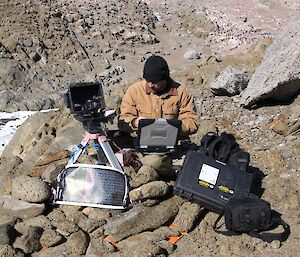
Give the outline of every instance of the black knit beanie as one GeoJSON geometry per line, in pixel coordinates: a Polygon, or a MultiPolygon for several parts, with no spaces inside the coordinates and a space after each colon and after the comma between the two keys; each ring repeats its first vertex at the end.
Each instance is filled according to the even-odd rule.
{"type": "Polygon", "coordinates": [[[167,63],[165,59],[159,56],[153,55],[147,59],[144,65],[143,73],[143,77],[145,80],[150,81],[157,82],[165,79],[169,79],[169,68],[167,63]]]}

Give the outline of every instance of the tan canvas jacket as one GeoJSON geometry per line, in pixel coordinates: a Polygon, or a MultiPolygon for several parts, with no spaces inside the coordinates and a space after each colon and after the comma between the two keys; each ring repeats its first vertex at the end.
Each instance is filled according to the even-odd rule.
{"type": "Polygon", "coordinates": [[[160,95],[153,94],[148,88],[145,80],[141,80],[129,86],[122,100],[121,107],[121,111],[119,119],[119,129],[126,132],[131,132],[135,130],[132,126],[131,122],[136,118],[140,116],[147,118],[154,118],[177,119],[182,121],[181,135],[189,135],[197,132],[199,124],[199,119],[197,115],[192,94],[183,86],[173,81],[171,83],[170,88],[167,93],[160,95]]]}

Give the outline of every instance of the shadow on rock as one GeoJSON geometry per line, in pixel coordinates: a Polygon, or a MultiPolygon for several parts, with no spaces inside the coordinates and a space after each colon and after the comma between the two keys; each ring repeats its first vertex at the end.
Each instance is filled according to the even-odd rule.
{"type": "Polygon", "coordinates": [[[259,169],[255,167],[249,166],[248,171],[248,172],[253,174],[253,180],[252,185],[250,191],[250,193],[255,195],[259,197],[260,199],[263,194],[265,190],[266,189],[262,188],[262,181],[265,176],[266,178],[266,175],[259,169]]]}

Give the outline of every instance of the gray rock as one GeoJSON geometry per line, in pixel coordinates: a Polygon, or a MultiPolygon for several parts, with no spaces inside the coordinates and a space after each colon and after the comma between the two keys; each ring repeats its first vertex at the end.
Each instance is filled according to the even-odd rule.
{"type": "Polygon", "coordinates": [[[17,65],[10,68],[6,76],[6,82],[14,85],[23,84],[26,79],[26,70],[24,66],[20,64],[17,64],[17,65]]]}
{"type": "Polygon", "coordinates": [[[9,214],[13,215],[16,217],[24,219],[37,216],[43,212],[45,208],[45,204],[39,204],[29,203],[25,201],[19,200],[9,195],[5,195],[7,196],[1,196],[0,199],[0,213],[9,214]]]}
{"type": "MultiPolygon", "coordinates": [[[[16,91],[6,91],[1,92],[1,96],[3,97],[0,102],[0,110],[3,111],[13,112],[15,111],[24,110],[37,111],[44,108],[49,109],[53,108],[53,101],[47,96],[30,92],[24,92],[24,88],[22,88],[22,91],[17,93],[16,91]]],[[[28,76],[32,75],[33,76],[35,75],[33,74],[29,74],[28,76]]]]}
{"type": "Polygon", "coordinates": [[[52,247],[57,245],[61,242],[63,238],[59,233],[54,230],[50,229],[48,229],[44,231],[40,239],[40,242],[43,248],[47,248],[52,247]]]}
{"type": "Polygon", "coordinates": [[[155,244],[165,250],[164,253],[166,250],[168,254],[171,254],[176,248],[176,246],[168,241],[166,240],[162,240],[158,242],[155,244]]]}
{"type": "Polygon", "coordinates": [[[24,161],[20,158],[20,157],[12,155],[6,157],[2,155],[1,154],[0,164],[1,172],[0,174],[1,182],[0,186],[2,186],[2,181],[7,174],[9,173],[24,161]]]}
{"type": "Polygon", "coordinates": [[[64,221],[60,221],[56,222],[55,226],[57,227],[57,232],[66,237],[70,236],[70,234],[71,234],[78,231],[79,229],[79,227],[75,224],[73,222],[66,220],[62,220],[64,221]]]}
{"type": "Polygon", "coordinates": [[[155,180],[156,180],[159,178],[159,174],[158,173],[155,169],[148,165],[143,165],[138,171],[137,173],[133,173],[132,178],[132,180],[130,180],[130,186],[134,188],[155,180]]]}
{"type": "Polygon", "coordinates": [[[102,209],[96,208],[86,207],[82,212],[87,215],[90,219],[96,220],[101,222],[104,221],[105,221],[111,217],[111,214],[109,210],[102,209]]]}
{"type": "Polygon", "coordinates": [[[4,157],[2,156],[0,159],[0,171],[1,169],[0,176],[0,195],[6,194],[10,194],[11,192],[11,181],[18,175],[17,168],[22,162],[22,159],[16,156],[4,157]]]}
{"type": "Polygon", "coordinates": [[[178,213],[173,223],[174,229],[180,231],[189,232],[192,228],[196,221],[199,216],[204,209],[199,205],[194,203],[186,202],[180,207],[179,212],[180,213],[178,213]]]}
{"type": "Polygon", "coordinates": [[[14,179],[12,183],[12,194],[13,196],[22,200],[34,203],[39,203],[44,202],[49,199],[51,194],[50,187],[43,181],[38,177],[32,177],[23,175],[14,179]]]}
{"type": "Polygon", "coordinates": [[[143,199],[141,202],[143,206],[151,207],[152,206],[157,205],[160,201],[160,199],[143,199]]]}
{"type": "MultiPolygon", "coordinates": [[[[58,126],[62,127],[57,134],[53,141],[52,145],[48,147],[48,151],[50,152],[61,151],[62,149],[66,149],[66,147],[77,145],[82,139],[82,135],[85,133],[83,129],[81,124],[73,118],[67,117],[70,116],[66,113],[61,113],[64,115],[62,116],[58,113],[57,115],[61,117],[65,117],[65,118],[60,121],[55,121],[55,122],[58,126]],[[71,119],[71,121],[67,120],[71,119]]],[[[53,123],[54,121],[50,121],[47,122],[53,123]]],[[[54,128],[57,129],[59,128],[54,128]]]]}
{"type": "Polygon", "coordinates": [[[108,59],[104,59],[103,66],[104,69],[108,69],[111,68],[112,65],[111,64],[109,60],[108,59]]]}
{"type": "Polygon", "coordinates": [[[27,232],[27,233],[16,239],[13,246],[16,248],[22,249],[24,253],[29,254],[27,253],[32,253],[40,250],[41,249],[41,245],[39,241],[41,236],[43,232],[43,229],[38,227],[30,227],[27,232]]]}
{"type": "Polygon", "coordinates": [[[149,232],[147,231],[127,238],[119,242],[118,243],[118,248],[123,252],[128,252],[128,253],[132,251],[135,255],[139,253],[142,256],[146,255],[146,253],[147,253],[151,256],[156,256],[150,254],[157,254],[165,252],[163,249],[164,249],[171,253],[175,246],[169,243],[164,239],[167,239],[166,236],[157,234],[158,233],[149,232]],[[146,248],[147,252],[145,250],[146,248]]]}
{"type": "Polygon", "coordinates": [[[295,21],[280,33],[272,44],[267,50],[262,62],[253,75],[250,80],[246,90],[242,93],[241,104],[246,107],[250,107],[254,105],[259,101],[264,100],[271,100],[280,102],[285,101],[293,97],[300,89],[300,33],[299,28],[300,24],[300,20],[295,21]]]}
{"type": "Polygon", "coordinates": [[[55,256],[58,257],[70,256],[70,253],[67,247],[67,243],[64,243],[54,247],[50,247],[39,252],[35,253],[34,253],[30,256],[35,257],[51,257],[55,256]]]}
{"type": "Polygon", "coordinates": [[[75,214],[81,209],[82,209],[82,207],[77,205],[60,205],[59,208],[65,215],[68,219],[70,216],[70,218],[75,214]]]}
{"type": "Polygon", "coordinates": [[[42,215],[39,215],[39,216],[25,220],[25,221],[17,223],[14,227],[16,230],[22,234],[26,233],[30,226],[31,227],[36,226],[34,227],[39,227],[45,230],[50,229],[52,228],[50,220],[46,217],[42,215]]]}
{"type": "Polygon", "coordinates": [[[24,257],[24,253],[23,253],[19,250],[14,249],[12,246],[5,244],[7,245],[0,245],[0,256],[7,257],[24,257]]]}
{"type": "Polygon", "coordinates": [[[132,31],[126,31],[123,36],[123,38],[125,41],[132,40],[136,39],[138,35],[136,32],[132,31]]]}
{"type": "Polygon", "coordinates": [[[87,249],[85,256],[88,257],[95,257],[103,255],[102,253],[99,254],[95,248],[91,245],[91,241],[87,249]]]}
{"type": "Polygon", "coordinates": [[[88,60],[84,60],[86,61],[82,61],[80,65],[81,72],[86,73],[92,71],[93,68],[88,60]]]}
{"type": "Polygon", "coordinates": [[[139,204],[135,205],[134,208],[125,213],[119,217],[113,220],[109,220],[105,227],[105,234],[109,235],[112,241],[116,242],[121,240],[129,236],[134,235],[143,231],[148,230],[155,229],[159,227],[175,216],[178,212],[179,208],[184,201],[179,197],[174,196],[174,197],[164,201],[157,205],[153,207],[145,207],[139,204]]]}
{"type": "Polygon", "coordinates": [[[156,35],[152,35],[147,33],[143,33],[142,35],[143,43],[148,44],[153,44],[157,42],[158,42],[156,37],[154,36],[156,35]]]}
{"type": "Polygon", "coordinates": [[[169,186],[166,182],[160,181],[153,181],[151,182],[146,184],[136,189],[130,191],[129,195],[131,199],[131,200],[136,201],[148,198],[152,198],[161,197],[165,196],[168,192],[169,190],[169,186]]]}
{"type": "Polygon", "coordinates": [[[84,231],[88,233],[90,233],[97,229],[98,228],[102,225],[103,225],[107,222],[103,221],[105,220],[101,221],[94,220],[90,218],[86,218],[81,220],[80,221],[78,224],[79,227],[84,231]]]}
{"type": "Polygon", "coordinates": [[[101,237],[101,239],[104,235],[104,227],[102,226],[98,228],[91,233],[90,232],[90,237],[96,239],[97,239],[101,237]]]}
{"type": "Polygon", "coordinates": [[[62,210],[66,217],[68,221],[72,222],[76,224],[77,224],[82,220],[86,218],[86,215],[80,211],[82,208],[81,206],[71,205],[60,205],[59,209],[60,208],[62,210]]]}
{"type": "Polygon", "coordinates": [[[65,163],[51,163],[51,164],[47,166],[41,176],[42,179],[47,183],[48,183],[52,184],[56,179],[58,175],[63,169],[65,167],[65,163]]]}
{"type": "Polygon", "coordinates": [[[41,62],[43,62],[43,64],[47,64],[49,59],[49,54],[48,56],[47,52],[44,52],[41,57],[41,62]]]}
{"type": "Polygon", "coordinates": [[[161,240],[163,240],[167,238],[163,235],[156,234],[152,232],[146,231],[147,232],[143,232],[136,235],[131,236],[119,242],[118,243],[118,248],[122,249],[121,250],[133,248],[140,244],[140,242],[152,242],[150,243],[158,242],[161,240]]]}
{"type": "Polygon", "coordinates": [[[104,237],[99,237],[95,238],[92,238],[89,246],[86,253],[87,256],[105,256],[109,253],[112,253],[116,251],[116,249],[112,244],[107,241],[102,238],[104,237]]]}
{"type": "Polygon", "coordinates": [[[164,249],[157,245],[151,242],[140,242],[140,243],[131,248],[125,249],[122,252],[124,257],[125,256],[139,257],[158,256],[163,253],[165,252],[164,249]]]}
{"type": "Polygon", "coordinates": [[[13,94],[11,94],[13,93],[7,90],[2,90],[0,93],[0,110],[2,111],[7,110],[8,104],[9,106],[10,99],[11,99],[13,94]]]}
{"type": "Polygon", "coordinates": [[[291,134],[296,133],[299,131],[300,127],[300,110],[299,105],[295,108],[291,108],[291,109],[284,112],[281,112],[276,115],[273,119],[272,123],[271,124],[271,129],[275,132],[284,136],[287,136],[291,134]]]}
{"type": "Polygon", "coordinates": [[[7,225],[14,226],[17,221],[17,217],[14,216],[9,214],[1,214],[0,217],[0,225],[7,225]]]}
{"type": "Polygon", "coordinates": [[[158,174],[164,177],[172,177],[174,174],[172,170],[172,160],[169,156],[163,155],[145,155],[144,157],[140,158],[140,162],[141,161],[143,165],[147,165],[152,167],[153,168],[158,172],[158,174]]]}
{"type": "Polygon", "coordinates": [[[74,224],[78,224],[82,221],[86,220],[87,218],[85,214],[80,211],[78,211],[71,216],[67,216],[67,219],[70,221],[76,223],[74,224]]]}
{"type": "Polygon", "coordinates": [[[12,240],[12,231],[10,226],[8,225],[0,225],[0,245],[10,244],[10,243],[12,240]]]}
{"type": "MultiPolygon", "coordinates": [[[[35,162],[37,159],[45,149],[42,152],[42,148],[37,147],[39,144],[37,139],[41,140],[41,135],[46,132],[47,128],[45,128],[45,124],[51,123],[51,119],[56,115],[55,111],[50,111],[48,112],[37,112],[27,119],[17,131],[12,139],[3,151],[1,156],[10,158],[12,156],[17,156],[21,157],[23,161],[28,160],[35,162]],[[36,144],[34,148],[32,148],[32,143],[36,144]]],[[[48,148],[48,146],[46,145],[43,147],[48,148]]],[[[49,124],[48,127],[49,130],[49,124]]]]}
{"type": "Polygon", "coordinates": [[[242,90],[244,90],[247,86],[249,79],[248,75],[242,71],[241,71],[230,66],[229,66],[221,72],[217,79],[213,82],[210,86],[211,91],[216,95],[226,95],[231,96],[240,94],[242,90]]]}
{"type": "Polygon", "coordinates": [[[199,59],[200,57],[200,56],[197,52],[196,50],[188,50],[186,53],[185,51],[184,58],[190,60],[199,59]]]}
{"type": "MultiPolygon", "coordinates": [[[[69,156],[70,152],[66,150],[59,150],[61,151],[49,152],[48,152],[42,155],[36,162],[35,167],[39,167],[51,165],[53,163],[57,164],[57,161],[63,160],[67,158],[69,159],[69,156]]],[[[38,176],[40,175],[35,175],[38,176]]]]}
{"type": "Polygon", "coordinates": [[[60,221],[65,220],[65,218],[66,218],[64,214],[61,210],[57,209],[53,209],[53,211],[48,214],[47,217],[49,219],[50,219],[52,225],[55,226],[56,223],[60,221]]]}
{"type": "Polygon", "coordinates": [[[69,252],[80,255],[85,254],[86,251],[89,243],[88,244],[88,239],[84,232],[82,231],[77,231],[79,232],[74,232],[69,238],[67,241],[67,245],[69,252]]]}
{"type": "Polygon", "coordinates": [[[179,236],[180,234],[181,233],[167,226],[162,226],[153,231],[153,233],[157,234],[158,235],[162,238],[174,236],[179,236]]]}

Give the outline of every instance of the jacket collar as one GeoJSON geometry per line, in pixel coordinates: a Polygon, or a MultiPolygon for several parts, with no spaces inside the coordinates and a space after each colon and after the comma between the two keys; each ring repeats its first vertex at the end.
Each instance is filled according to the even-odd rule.
{"type": "MultiPolygon", "coordinates": [[[[171,80],[168,85],[167,87],[169,87],[169,90],[161,95],[159,95],[163,98],[165,98],[169,96],[176,96],[178,95],[178,91],[177,88],[179,85],[179,84],[175,82],[172,80],[171,80]]],[[[144,85],[145,91],[147,94],[151,94],[151,90],[147,87],[147,83],[145,79],[144,81],[145,82],[144,85]]]]}

